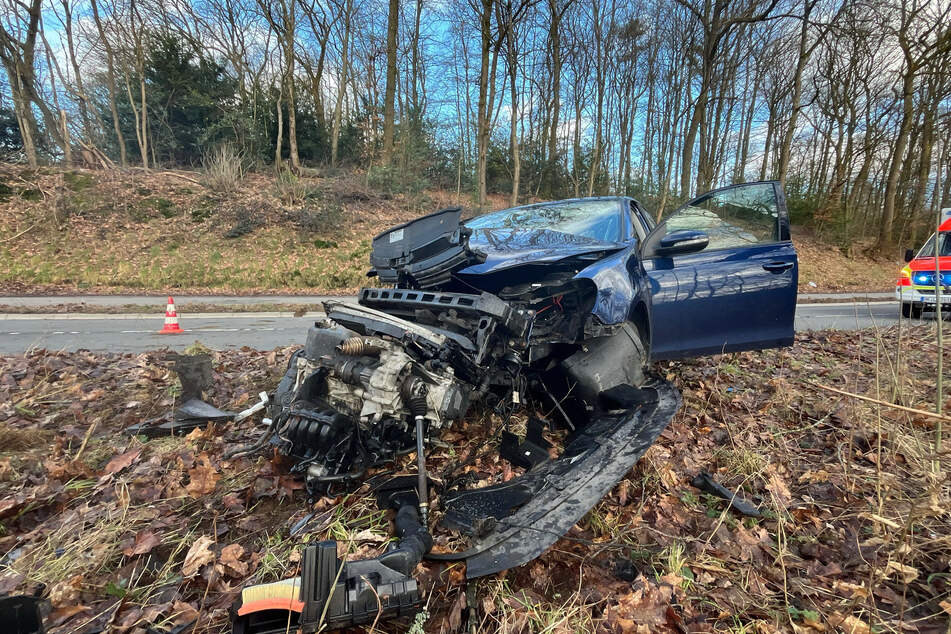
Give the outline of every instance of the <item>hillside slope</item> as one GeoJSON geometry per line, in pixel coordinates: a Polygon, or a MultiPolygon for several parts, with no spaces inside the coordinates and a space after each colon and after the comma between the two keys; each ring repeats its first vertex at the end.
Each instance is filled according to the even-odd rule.
{"type": "MultiPolygon", "coordinates": [[[[390,226],[450,204],[473,205],[470,198],[443,191],[391,194],[372,189],[362,174],[302,178],[250,173],[232,190],[217,189],[196,172],[126,170],[122,171],[66,170],[49,168],[34,171],[18,166],[0,164],[0,218],[6,231],[0,242],[0,293],[209,293],[232,294],[273,293],[350,293],[364,283],[371,237],[390,226]]],[[[800,291],[888,291],[900,264],[846,256],[836,247],[824,244],[806,230],[793,230],[801,260],[800,291]]],[[[490,201],[493,208],[505,207],[506,198],[498,195],[490,201]]]]}

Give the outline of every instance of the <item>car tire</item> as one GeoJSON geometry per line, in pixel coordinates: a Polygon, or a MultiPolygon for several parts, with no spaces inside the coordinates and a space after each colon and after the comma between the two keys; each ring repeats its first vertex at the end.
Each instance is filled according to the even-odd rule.
{"type": "Polygon", "coordinates": [[[909,302],[903,302],[901,306],[901,310],[903,318],[920,319],[924,308],[920,305],[909,302]]]}
{"type": "Polygon", "coordinates": [[[911,307],[911,319],[920,319],[922,315],[924,306],[920,305],[912,304],[911,307]]]}

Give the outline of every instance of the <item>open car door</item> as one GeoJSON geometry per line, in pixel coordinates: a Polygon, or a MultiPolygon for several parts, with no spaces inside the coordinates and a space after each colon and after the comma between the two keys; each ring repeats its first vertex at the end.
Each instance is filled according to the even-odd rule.
{"type": "Polygon", "coordinates": [[[641,246],[641,259],[651,284],[651,359],[667,359],[791,345],[793,341],[798,273],[797,255],[790,239],[788,215],[783,189],[778,182],[770,181],[735,185],[706,193],[681,207],[654,229],[641,246]]]}

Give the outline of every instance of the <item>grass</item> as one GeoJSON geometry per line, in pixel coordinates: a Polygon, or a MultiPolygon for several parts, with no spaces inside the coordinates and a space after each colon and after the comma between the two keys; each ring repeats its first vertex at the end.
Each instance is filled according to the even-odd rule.
{"type": "Polygon", "coordinates": [[[590,602],[585,601],[580,591],[572,592],[568,597],[559,597],[554,600],[539,600],[539,595],[535,593],[530,594],[523,590],[513,589],[505,579],[497,579],[489,582],[482,592],[484,598],[482,604],[485,615],[477,630],[486,631],[490,625],[499,631],[527,631],[536,634],[552,634],[566,632],[594,632],[598,622],[590,602]]]}
{"type": "MultiPolygon", "coordinates": [[[[73,314],[125,314],[162,315],[166,305],[166,298],[157,296],[152,304],[103,305],[79,303],[48,304],[36,306],[25,306],[0,304],[0,314],[48,314],[52,313],[73,314]]],[[[176,310],[179,315],[202,313],[250,313],[271,312],[292,314],[299,316],[308,313],[320,313],[324,311],[321,304],[308,302],[298,303],[278,303],[222,304],[198,302],[176,301],[176,310]]]]}
{"type": "Polygon", "coordinates": [[[46,430],[38,431],[34,429],[19,429],[12,427],[8,422],[0,422],[0,451],[5,452],[18,452],[44,445],[48,443],[54,434],[46,430]]]}
{"type": "MultiPolygon", "coordinates": [[[[141,508],[132,507],[114,511],[105,507],[96,507],[92,509],[77,507],[70,511],[58,529],[47,535],[46,539],[24,553],[8,565],[11,570],[32,582],[50,586],[50,593],[80,591],[85,588],[86,581],[114,568],[122,555],[120,544],[121,537],[136,530],[142,523],[141,508]]],[[[93,494],[92,487],[86,486],[86,493],[93,494]]]]}
{"type": "Polygon", "coordinates": [[[10,248],[0,249],[0,284],[28,281],[32,284],[85,288],[126,289],[139,292],[160,289],[221,289],[228,291],[279,289],[338,291],[356,289],[365,279],[370,242],[362,240],[348,242],[349,249],[323,249],[319,258],[312,256],[310,249],[291,238],[281,228],[269,227],[229,242],[230,249],[225,249],[219,236],[211,233],[196,235],[190,241],[173,246],[143,245],[138,235],[130,234],[120,235],[113,239],[108,250],[93,250],[78,244],[64,236],[47,243],[30,256],[10,248]]]}

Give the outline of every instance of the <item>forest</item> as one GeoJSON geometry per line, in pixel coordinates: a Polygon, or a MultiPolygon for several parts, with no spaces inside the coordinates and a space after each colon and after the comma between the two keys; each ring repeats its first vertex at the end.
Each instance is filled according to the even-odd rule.
{"type": "Polygon", "coordinates": [[[482,209],[489,194],[504,194],[511,204],[538,199],[613,194],[634,195],[659,217],[693,194],[736,182],[776,178],[785,185],[793,222],[806,225],[848,251],[859,238],[870,240],[870,252],[891,255],[926,238],[941,207],[951,205],[951,147],[951,4],[938,0],[387,0],[0,0],[0,160],[37,166],[56,164],[111,169],[223,169],[239,176],[254,170],[320,175],[349,169],[366,175],[367,183],[389,191],[441,189],[465,193],[482,209]]]}

